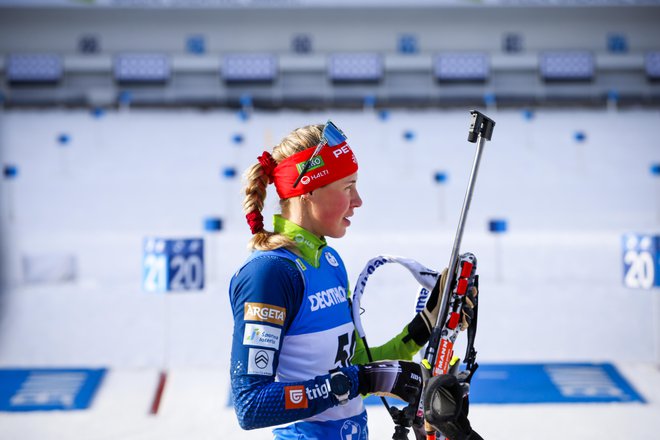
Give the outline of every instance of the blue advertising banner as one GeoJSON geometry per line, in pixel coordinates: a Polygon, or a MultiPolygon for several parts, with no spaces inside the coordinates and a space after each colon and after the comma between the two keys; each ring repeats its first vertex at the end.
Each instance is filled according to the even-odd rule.
{"type": "Polygon", "coordinates": [[[581,403],[644,402],[644,400],[611,363],[551,363],[549,364],[493,364],[480,366],[473,379],[471,390],[471,402],[478,403],[581,403]]]}
{"type": "Polygon", "coordinates": [[[15,412],[61,410],[83,410],[89,408],[95,395],[106,373],[106,369],[56,369],[44,368],[42,369],[0,369],[0,411],[15,412]]]}
{"type": "MultiPolygon", "coordinates": [[[[533,364],[488,364],[480,365],[472,381],[470,395],[470,404],[497,404],[582,403],[623,403],[634,402],[645,403],[644,399],[627,381],[611,363],[559,363],[533,364]]],[[[365,400],[365,404],[381,404],[379,397],[371,396],[365,400]]],[[[402,406],[403,402],[393,399],[388,399],[393,405],[402,406]]]]}

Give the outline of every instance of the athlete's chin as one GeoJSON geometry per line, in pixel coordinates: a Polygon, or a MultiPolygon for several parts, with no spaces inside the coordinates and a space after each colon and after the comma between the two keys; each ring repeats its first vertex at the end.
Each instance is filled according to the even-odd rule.
{"type": "Polygon", "coordinates": [[[347,226],[341,226],[336,228],[330,233],[326,235],[332,238],[341,238],[346,235],[347,230],[347,226]]]}

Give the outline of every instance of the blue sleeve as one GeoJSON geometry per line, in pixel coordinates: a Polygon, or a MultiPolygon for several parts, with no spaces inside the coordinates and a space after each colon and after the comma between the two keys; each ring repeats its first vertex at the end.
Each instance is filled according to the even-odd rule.
{"type": "MultiPolygon", "coordinates": [[[[286,383],[274,382],[279,360],[279,354],[285,333],[296,316],[304,294],[304,282],[293,262],[277,256],[263,255],[253,259],[234,276],[230,285],[230,294],[234,323],[231,357],[231,382],[233,402],[240,426],[244,429],[253,429],[293,422],[320,413],[337,404],[336,398],[329,393],[329,373],[304,382],[286,383]],[[327,397],[310,399],[306,408],[297,408],[291,397],[294,393],[324,387],[328,390],[327,397]]],[[[352,381],[351,397],[357,395],[357,367],[348,367],[345,372],[352,381]]]]}

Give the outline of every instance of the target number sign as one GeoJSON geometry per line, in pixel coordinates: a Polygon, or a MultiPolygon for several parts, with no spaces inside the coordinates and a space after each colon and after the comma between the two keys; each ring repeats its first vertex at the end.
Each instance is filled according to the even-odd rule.
{"type": "Polygon", "coordinates": [[[660,286],[660,236],[644,234],[627,234],[623,236],[622,244],[623,246],[623,282],[626,287],[633,288],[649,289],[660,286]]]}
{"type": "Polygon", "coordinates": [[[154,292],[181,291],[189,291],[200,290],[204,288],[204,242],[202,238],[179,239],[147,238],[144,242],[142,285],[145,291],[154,292]]]}

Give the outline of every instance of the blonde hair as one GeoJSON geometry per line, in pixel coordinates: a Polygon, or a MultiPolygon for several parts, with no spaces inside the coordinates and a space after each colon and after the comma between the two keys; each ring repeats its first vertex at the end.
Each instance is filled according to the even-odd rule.
{"type": "MultiPolygon", "coordinates": [[[[271,154],[275,162],[279,163],[289,157],[308,148],[315,147],[321,140],[323,125],[310,125],[296,129],[284,138],[273,149],[271,154]]],[[[266,197],[269,178],[265,173],[259,161],[246,170],[244,177],[245,183],[244,187],[245,195],[243,203],[243,210],[246,215],[256,211],[260,216],[266,197]]],[[[255,232],[248,244],[248,248],[259,250],[271,250],[284,247],[295,249],[295,243],[287,237],[281,234],[262,229],[255,232]]],[[[280,199],[280,208],[285,209],[289,199],[280,199]]]]}

